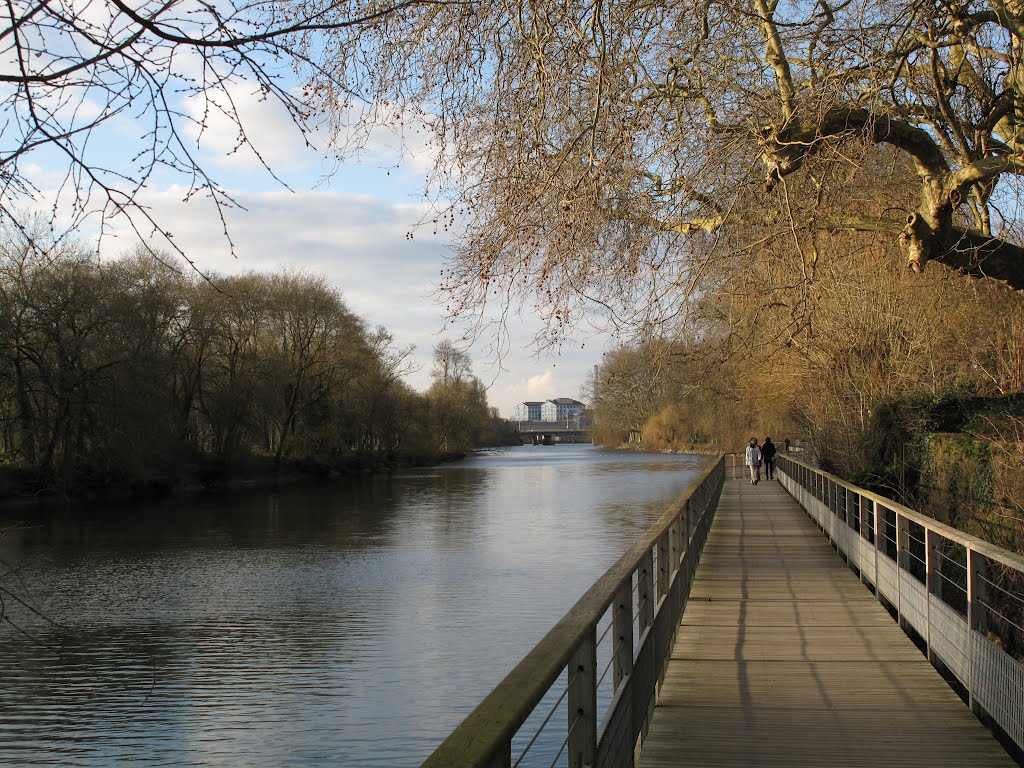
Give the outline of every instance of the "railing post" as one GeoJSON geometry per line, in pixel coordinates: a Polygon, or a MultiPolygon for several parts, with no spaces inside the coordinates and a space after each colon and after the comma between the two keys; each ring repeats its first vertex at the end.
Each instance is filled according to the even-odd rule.
{"type": "Polygon", "coordinates": [[[689,531],[690,506],[692,499],[686,499],[683,504],[680,516],[680,523],[679,540],[681,554],[684,558],[688,550],[690,538],[689,531]]]}
{"type": "MultiPolygon", "coordinates": [[[[641,558],[639,562],[637,572],[638,612],[639,616],[638,635],[643,642],[644,633],[653,628],[655,610],[655,600],[654,596],[655,584],[653,550],[649,548],[641,558]]],[[[653,696],[648,704],[648,708],[639,734],[641,742],[646,739],[655,707],[655,700],[653,696]]]]}
{"type": "Polygon", "coordinates": [[[632,623],[633,609],[631,580],[626,580],[620,588],[613,604],[613,630],[614,634],[613,689],[617,691],[622,681],[632,673],[633,657],[633,638],[632,623]]]}
{"type": "Polygon", "coordinates": [[[840,515],[839,492],[840,488],[839,484],[832,480],[828,480],[829,494],[829,508],[832,516],[830,538],[838,554],[841,550],[839,538],[841,530],[840,523],[841,522],[840,515]]]}
{"type": "Polygon", "coordinates": [[[976,699],[975,693],[977,689],[976,674],[977,667],[975,657],[974,644],[974,636],[977,631],[983,635],[986,623],[985,609],[981,602],[983,593],[981,573],[983,559],[968,544],[966,548],[967,606],[967,646],[966,651],[968,658],[968,694],[970,707],[976,714],[980,714],[981,708],[976,699]]]}
{"type": "Polygon", "coordinates": [[[879,523],[881,518],[878,501],[872,499],[872,506],[874,538],[874,569],[873,580],[876,598],[880,603],[884,602],[880,583],[879,568],[879,549],[880,543],[884,538],[880,533],[879,523]]]}
{"type": "Polygon", "coordinates": [[[568,715],[568,768],[587,768],[594,765],[596,757],[597,729],[596,724],[596,627],[592,627],[575,652],[569,664],[568,715]]]}
{"type": "MultiPolygon", "coordinates": [[[[684,555],[686,563],[685,575],[687,588],[684,592],[688,599],[689,590],[688,587],[692,582],[695,572],[696,567],[693,555],[693,545],[695,530],[695,517],[692,499],[687,499],[684,503],[684,555]]],[[[703,501],[698,506],[698,508],[703,508],[703,501]]]]}
{"type": "Polygon", "coordinates": [[[932,558],[932,553],[935,535],[931,529],[926,527],[925,532],[925,591],[926,629],[925,640],[928,660],[934,665],[937,661],[933,650],[931,637],[932,623],[931,609],[932,595],[936,585],[933,575],[933,568],[935,564],[932,558]]]}
{"type": "Polygon", "coordinates": [[[660,602],[667,592],[671,572],[669,564],[669,535],[667,531],[659,536],[657,540],[657,601],[660,602]]]}
{"type": "Polygon", "coordinates": [[[905,630],[907,629],[907,623],[902,610],[902,583],[901,572],[906,571],[909,575],[911,568],[909,528],[909,522],[905,516],[900,514],[898,510],[894,510],[895,520],[896,548],[896,566],[897,618],[899,626],[905,630]]]}
{"type": "Polygon", "coordinates": [[[966,550],[966,563],[967,615],[966,619],[967,625],[967,646],[965,650],[968,660],[968,701],[972,711],[976,711],[974,699],[974,661],[972,649],[973,643],[971,635],[975,627],[974,602],[975,598],[975,571],[973,550],[967,545],[966,550]]]}
{"type": "Polygon", "coordinates": [[[837,535],[839,547],[839,553],[848,567],[850,563],[850,539],[849,532],[852,527],[850,523],[849,500],[849,489],[844,486],[837,486],[837,505],[839,522],[842,524],[837,526],[837,535]]]}
{"type": "Polygon", "coordinates": [[[648,549],[640,560],[637,571],[637,580],[639,623],[639,635],[642,636],[645,631],[653,625],[655,602],[653,597],[654,587],[654,558],[652,550],[648,549]]]}
{"type": "Polygon", "coordinates": [[[858,561],[859,573],[862,584],[867,585],[870,583],[865,572],[865,559],[862,555],[863,551],[863,543],[868,541],[868,528],[865,524],[865,505],[870,502],[859,493],[856,493],[859,526],[857,546],[858,546],[858,561]]]}
{"type": "Polygon", "coordinates": [[[680,532],[682,527],[681,513],[670,526],[669,531],[669,564],[670,562],[669,574],[680,569],[682,557],[681,541],[682,535],[680,532]]]}

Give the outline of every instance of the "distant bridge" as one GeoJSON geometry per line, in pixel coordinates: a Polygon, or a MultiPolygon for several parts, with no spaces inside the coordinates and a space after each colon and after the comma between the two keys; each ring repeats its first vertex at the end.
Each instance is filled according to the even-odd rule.
{"type": "Polygon", "coordinates": [[[516,430],[524,443],[531,443],[535,445],[549,445],[557,443],[591,443],[590,428],[587,426],[581,426],[577,420],[570,419],[556,422],[541,421],[513,420],[509,423],[516,424],[516,430]]]}

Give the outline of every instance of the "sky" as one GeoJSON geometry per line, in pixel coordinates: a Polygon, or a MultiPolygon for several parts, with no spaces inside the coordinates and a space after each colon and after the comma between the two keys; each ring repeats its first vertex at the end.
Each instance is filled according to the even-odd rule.
{"type": "MultiPolygon", "coordinates": [[[[431,349],[446,337],[471,354],[474,372],[488,388],[488,400],[505,418],[512,418],[518,402],[562,397],[581,398],[581,388],[606,345],[592,336],[567,343],[559,350],[536,355],[531,345],[540,321],[529,315],[508,318],[508,347],[499,360],[485,338],[468,345],[460,343],[465,327],[445,325],[445,308],[432,297],[450,246],[443,235],[434,235],[431,227],[415,228],[425,209],[422,187],[433,158],[426,147],[414,148],[402,159],[396,150],[398,139],[382,130],[375,133],[361,161],[349,163],[326,175],[336,165],[323,148],[308,150],[299,132],[277,104],[262,102],[239,86],[234,94],[254,145],[286,187],[267,173],[251,150],[236,150],[235,133],[227,121],[214,121],[200,138],[198,155],[206,170],[230,191],[243,209],[228,211],[227,224],[236,249],[233,257],[212,203],[198,196],[186,202],[182,179],[159,173],[141,199],[202,272],[223,274],[296,268],[325,276],[340,291],[348,307],[373,327],[385,325],[399,347],[415,346],[414,361],[418,369],[406,379],[421,392],[429,386],[431,349]]],[[[134,247],[139,238],[123,225],[102,241],[101,256],[115,256],[134,247]]]]}

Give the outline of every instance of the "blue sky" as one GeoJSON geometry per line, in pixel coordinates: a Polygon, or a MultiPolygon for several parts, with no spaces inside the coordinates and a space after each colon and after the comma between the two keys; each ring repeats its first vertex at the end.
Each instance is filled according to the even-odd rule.
{"type": "MultiPolygon", "coordinates": [[[[420,391],[429,385],[431,348],[444,337],[457,342],[465,329],[459,326],[445,327],[444,307],[431,298],[449,247],[443,236],[433,235],[431,227],[415,228],[426,209],[422,189],[432,159],[428,147],[411,147],[403,159],[397,151],[398,138],[383,131],[375,132],[361,160],[337,168],[324,150],[307,150],[299,132],[279,106],[258,100],[239,85],[233,92],[255,147],[290,189],[282,186],[261,167],[254,153],[245,148],[235,152],[235,131],[227,121],[210,123],[200,140],[198,154],[207,171],[232,193],[245,210],[229,210],[228,223],[238,256],[233,258],[212,204],[201,196],[184,203],[183,179],[158,173],[141,199],[203,272],[233,273],[290,267],[324,275],[339,288],[349,307],[373,326],[386,325],[399,346],[415,345],[419,370],[407,380],[420,391]]],[[[604,346],[593,336],[566,345],[557,353],[534,354],[530,344],[540,323],[534,316],[509,317],[507,349],[500,361],[483,338],[468,346],[475,374],[488,386],[489,402],[508,418],[519,401],[580,396],[580,389],[604,346]]],[[[103,242],[101,254],[114,255],[133,247],[138,238],[123,225],[103,242]]],[[[39,172],[45,190],[47,174],[39,172]]]]}

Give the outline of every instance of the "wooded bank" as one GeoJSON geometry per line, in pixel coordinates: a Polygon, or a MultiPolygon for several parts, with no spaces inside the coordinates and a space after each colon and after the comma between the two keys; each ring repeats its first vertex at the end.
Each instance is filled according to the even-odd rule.
{"type": "MultiPolygon", "coordinates": [[[[143,253],[100,261],[73,246],[40,247],[12,237],[0,250],[0,455],[9,492],[73,495],[106,488],[153,490],[192,485],[217,485],[247,476],[324,475],[417,462],[432,462],[497,441],[498,422],[464,354],[458,367],[440,365],[430,390],[420,394],[404,382],[412,349],[399,346],[385,328],[370,329],[323,278],[303,273],[249,274],[234,277],[186,275],[143,253]]],[[[462,354],[442,342],[434,359],[462,354]]]]}

